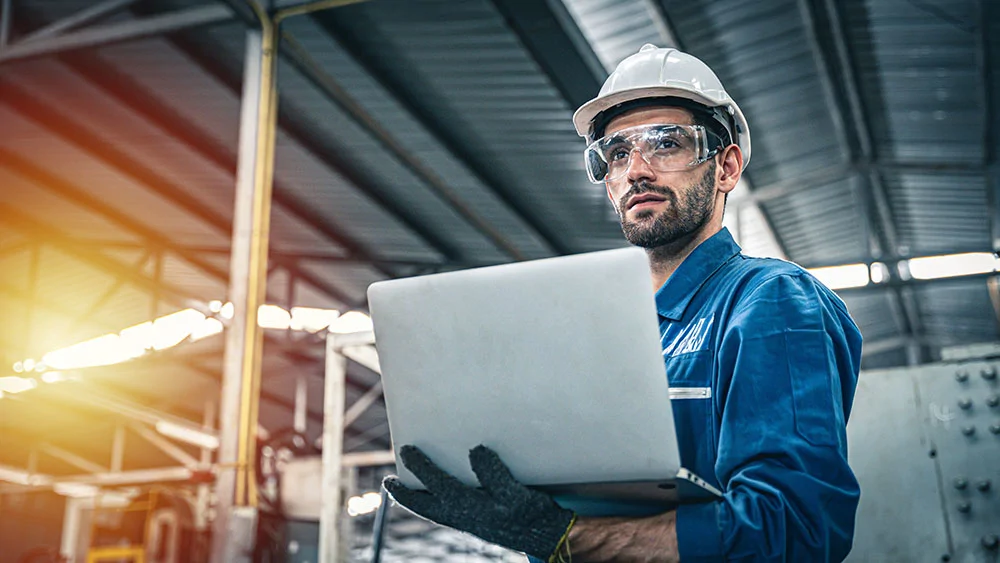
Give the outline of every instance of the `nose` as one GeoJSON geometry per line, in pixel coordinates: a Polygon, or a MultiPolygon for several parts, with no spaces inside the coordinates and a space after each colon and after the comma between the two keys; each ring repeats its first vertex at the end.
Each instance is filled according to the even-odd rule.
{"type": "Polygon", "coordinates": [[[636,146],[629,154],[628,166],[626,172],[626,178],[629,184],[633,184],[641,180],[653,181],[655,178],[655,173],[650,165],[646,160],[641,150],[636,146]]]}

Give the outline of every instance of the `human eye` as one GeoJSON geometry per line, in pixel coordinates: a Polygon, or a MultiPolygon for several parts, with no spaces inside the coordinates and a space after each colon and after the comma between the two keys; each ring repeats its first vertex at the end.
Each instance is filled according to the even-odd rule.
{"type": "Polygon", "coordinates": [[[614,162],[627,159],[631,151],[626,143],[622,142],[618,142],[607,147],[604,152],[607,162],[614,162]]]}

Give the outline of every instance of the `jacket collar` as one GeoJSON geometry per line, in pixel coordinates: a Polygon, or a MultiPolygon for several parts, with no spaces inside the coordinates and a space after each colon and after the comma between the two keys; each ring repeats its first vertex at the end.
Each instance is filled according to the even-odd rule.
{"type": "Polygon", "coordinates": [[[730,259],[740,253],[741,249],[731,236],[727,228],[722,228],[722,230],[703,242],[688,256],[684,260],[677,269],[659,289],[654,296],[659,315],[674,321],[679,321],[693,297],[709,278],[730,259]]]}

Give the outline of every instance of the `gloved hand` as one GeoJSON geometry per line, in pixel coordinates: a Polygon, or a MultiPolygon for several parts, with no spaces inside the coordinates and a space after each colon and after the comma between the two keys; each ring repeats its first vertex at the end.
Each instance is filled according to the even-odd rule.
{"type": "Polygon", "coordinates": [[[575,513],[561,507],[548,495],[528,488],[516,480],[494,451],[480,444],[469,452],[470,465],[481,485],[481,489],[467,486],[437,466],[418,447],[406,445],[401,448],[400,455],[404,465],[426,486],[427,491],[414,490],[405,486],[394,476],[387,477],[382,483],[396,501],[418,515],[440,524],[472,534],[488,542],[530,555],[548,562],[558,561],[571,527],[576,521],[575,513]]]}

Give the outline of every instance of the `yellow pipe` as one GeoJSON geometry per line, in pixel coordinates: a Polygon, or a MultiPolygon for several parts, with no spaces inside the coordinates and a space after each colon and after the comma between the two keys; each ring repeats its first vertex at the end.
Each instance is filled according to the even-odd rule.
{"type": "Polygon", "coordinates": [[[254,177],[254,192],[247,304],[244,321],[244,346],[242,367],[235,496],[235,506],[258,506],[258,494],[255,476],[256,432],[259,413],[263,334],[257,323],[257,312],[266,295],[268,246],[272,197],[278,100],[277,83],[277,57],[280,23],[286,18],[315,11],[357,3],[365,0],[324,0],[296,6],[277,12],[273,18],[255,0],[246,0],[261,23],[262,45],[260,93],[258,101],[258,123],[254,177]]]}
{"type": "Polygon", "coordinates": [[[244,351],[242,367],[235,506],[257,506],[257,495],[255,475],[256,425],[259,406],[263,333],[257,323],[257,312],[266,294],[267,263],[270,222],[277,98],[276,67],[277,26],[256,2],[250,1],[249,5],[253,8],[262,25],[262,46],[260,92],[258,103],[258,125],[255,154],[254,185],[247,304],[244,321],[244,351]]]}

